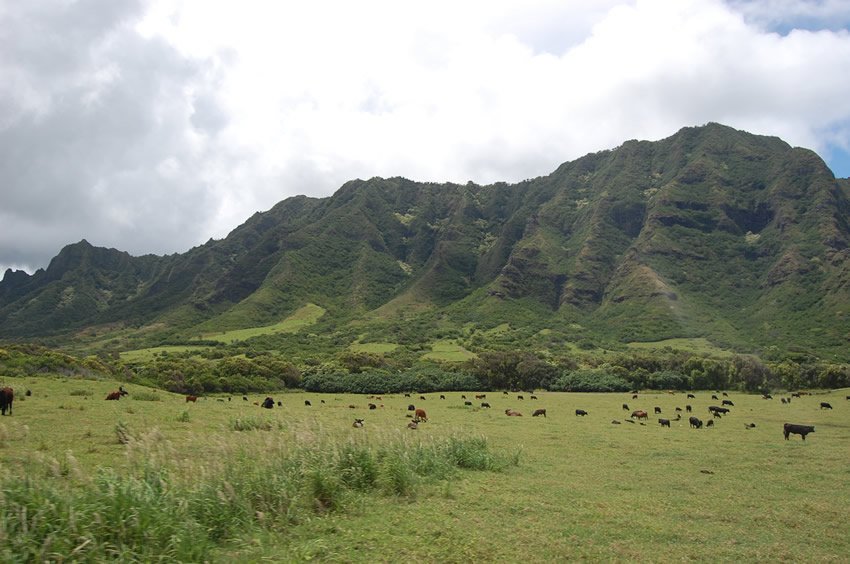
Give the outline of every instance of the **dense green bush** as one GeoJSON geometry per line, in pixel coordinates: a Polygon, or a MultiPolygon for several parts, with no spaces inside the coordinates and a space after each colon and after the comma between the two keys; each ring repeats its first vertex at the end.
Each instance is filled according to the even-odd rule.
{"type": "Polygon", "coordinates": [[[564,374],[553,382],[548,389],[554,391],[583,392],[621,392],[631,390],[631,384],[622,378],[608,372],[600,370],[576,370],[564,374]]]}
{"type": "Polygon", "coordinates": [[[328,374],[312,374],[304,377],[304,389],[311,392],[381,394],[409,392],[415,391],[423,393],[428,392],[444,391],[479,390],[483,388],[475,377],[469,374],[444,371],[438,368],[423,368],[395,374],[375,371],[350,374],[339,372],[328,374]]]}

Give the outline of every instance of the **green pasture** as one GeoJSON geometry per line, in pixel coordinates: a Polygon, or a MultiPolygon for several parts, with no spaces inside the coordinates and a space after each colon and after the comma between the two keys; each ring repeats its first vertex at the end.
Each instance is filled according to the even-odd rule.
{"type": "Polygon", "coordinates": [[[121,359],[130,362],[142,362],[151,360],[156,355],[164,353],[181,353],[193,351],[200,351],[209,348],[202,346],[169,345],[142,349],[133,350],[120,353],[121,359]]]}
{"type": "Polygon", "coordinates": [[[354,342],[347,348],[354,352],[358,352],[376,354],[384,354],[389,353],[397,349],[399,345],[395,343],[383,342],[374,342],[364,343],[354,342]]]}
{"type": "Polygon", "coordinates": [[[729,351],[718,347],[705,338],[672,338],[659,341],[645,342],[631,342],[627,344],[628,348],[632,349],[655,350],[667,348],[689,351],[694,353],[711,355],[721,357],[728,357],[734,354],[729,351]]]}
{"type": "MultiPolygon", "coordinates": [[[[248,515],[251,526],[227,532],[205,558],[218,562],[295,561],[306,560],[368,562],[392,560],[546,562],[575,560],[724,561],[845,561],[850,551],[850,490],[846,486],[850,473],[850,404],[843,390],[794,398],[790,404],[729,391],[732,413],[699,430],[688,428],[687,415],[663,429],[653,414],[645,425],[629,422],[621,404],[675,419],[675,408],[692,404],[695,415],[708,422],[707,406],[720,403],[705,391],[688,400],[684,393],[598,394],[537,392],[533,401],[528,394],[487,393],[483,400],[457,392],[425,395],[368,397],[342,394],[270,393],[284,405],[267,411],[257,405],[266,395],[202,397],[194,404],[182,396],[124,383],[130,395],[116,402],[103,399],[118,383],[49,377],[3,378],[17,392],[13,415],[0,418],[0,475],[5,482],[26,476],[31,484],[86,483],[109,467],[119,476],[146,471],[156,462],[182,469],[196,483],[232,466],[243,470],[217,485],[216,504],[233,496],[227,481],[251,480],[252,469],[283,448],[302,448],[307,458],[329,443],[344,445],[405,443],[400,457],[414,457],[417,446],[456,437],[482,437],[491,453],[519,462],[483,470],[459,470],[396,494],[347,493],[338,509],[321,472],[312,478],[317,502],[315,511],[278,521],[272,500],[264,499],[262,515],[248,515]],[[805,443],[796,435],[786,442],[781,434],[784,422],[816,425],[805,443]],[[429,420],[416,430],[407,429],[409,403],[426,410],[429,420]],[[535,408],[546,408],[548,417],[530,417],[535,408]],[[355,417],[365,420],[363,429],[351,428],[355,417]],[[507,407],[521,412],[523,417],[506,417],[507,407]],[[822,401],[831,402],[832,410],[818,408],[822,401]],[[587,417],[575,416],[576,408],[588,411],[587,417]]],[[[274,497],[287,488],[282,482],[263,495],[274,497]]],[[[47,550],[45,560],[75,559],[47,550]]],[[[232,500],[234,520],[247,518],[232,500]]],[[[12,540],[0,536],[0,547],[12,540]]]]}
{"type": "Polygon", "coordinates": [[[422,359],[451,362],[463,362],[475,358],[476,355],[455,342],[454,340],[439,340],[432,343],[432,351],[423,355],[422,359]]]}
{"type": "Polygon", "coordinates": [[[282,321],[273,325],[232,330],[214,333],[203,334],[201,339],[218,341],[224,343],[230,343],[244,340],[263,335],[281,333],[295,333],[308,326],[315,324],[327,310],[315,304],[309,303],[294,312],[282,321]]]}

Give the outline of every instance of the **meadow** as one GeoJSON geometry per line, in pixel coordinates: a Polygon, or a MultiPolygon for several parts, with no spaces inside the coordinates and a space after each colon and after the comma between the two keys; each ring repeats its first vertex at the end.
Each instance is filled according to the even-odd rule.
{"type": "Polygon", "coordinates": [[[465,407],[461,391],[426,395],[369,397],[343,394],[269,393],[283,405],[267,411],[257,406],[264,395],[205,397],[188,404],[182,396],[124,383],[130,395],[118,401],[103,401],[118,382],[42,376],[3,379],[17,391],[13,415],[0,418],[0,452],[3,507],[0,512],[0,559],[7,562],[41,560],[203,561],[234,562],[317,560],[355,562],[397,561],[410,558],[443,562],[605,560],[700,561],[735,560],[845,561],[850,551],[850,501],[848,455],[850,448],[850,390],[838,390],[794,398],[790,404],[729,391],[734,408],[711,428],[690,429],[685,415],[670,428],[661,428],[653,414],[645,425],[628,422],[622,404],[675,418],[674,408],[692,404],[696,416],[708,422],[711,392],[699,392],[689,401],[683,393],[598,394],[537,392],[537,399],[498,392],[465,407]],[[784,422],[816,425],[805,442],[796,435],[786,442],[781,434],[784,422]],[[409,403],[427,409],[429,420],[416,430],[407,429],[409,403]],[[530,417],[535,408],[547,408],[547,417],[530,417]],[[523,412],[523,417],[505,417],[507,407],[523,412]],[[352,428],[355,417],[364,420],[364,428],[352,428]],[[821,401],[831,402],[833,410],[820,410],[821,401]]]}

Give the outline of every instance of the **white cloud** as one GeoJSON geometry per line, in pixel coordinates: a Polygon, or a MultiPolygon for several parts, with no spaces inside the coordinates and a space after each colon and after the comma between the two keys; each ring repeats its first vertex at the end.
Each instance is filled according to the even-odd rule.
{"type": "Polygon", "coordinates": [[[296,193],[327,196],[349,178],[400,175],[417,180],[467,182],[515,181],[548,173],[560,163],[632,138],[659,139],[685,126],[717,121],[819,150],[847,145],[850,116],[850,34],[834,25],[845,15],[842,2],[773,3],[773,12],[763,9],[765,3],[715,0],[557,1],[430,2],[411,5],[391,1],[291,3],[157,0],[147,4],[86,1],[40,9],[3,6],[0,0],[0,28],[16,30],[0,39],[0,121],[0,220],[19,229],[13,237],[0,232],[0,263],[43,266],[63,244],[81,239],[138,253],[182,251],[213,236],[220,237],[252,214],[296,193]]]}

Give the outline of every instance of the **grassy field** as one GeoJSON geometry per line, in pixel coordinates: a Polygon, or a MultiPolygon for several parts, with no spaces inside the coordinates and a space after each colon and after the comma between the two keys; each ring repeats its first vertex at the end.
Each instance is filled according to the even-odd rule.
{"type": "Polygon", "coordinates": [[[734,353],[718,347],[704,338],[674,338],[659,341],[645,342],[631,342],[626,345],[632,349],[646,349],[653,350],[662,349],[666,347],[702,354],[707,354],[715,356],[724,357],[732,356],[734,353]]]}
{"type": "MultiPolygon", "coordinates": [[[[850,407],[845,390],[796,398],[789,404],[731,392],[732,413],[715,421],[714,428],[689,429],[686,418],[662,429],[653,415],[647,424],[627,423],[621,404],[674,418],[674,409],[690,403],[703,422],[709,420],[707,406],[718,403],[703,391],[689,401],[684,394],[576,394],[539,392],[536,399],[488,392],[489,409],[465,406],[460,393],[439,394],[374,397],[296,393],[269,394],[284,405],[267,411],[253,404],[265,396],[204,398],[188,405],[182,396],[124,384],[131,395],[117,402],[103,399],[118,383],[36,377],[3,380],[17,391],[13,415],[0,418],[0,457],[6,502],[16,490],[7,484],[25,476],[36,484],[87,484],[108,466],[119,476],[145,472],[149,484],[151,463],[182,469],[196,484],[235,467],[215,489],[214,503],[223,503],[255,471],[258,483],[277,480],[280,472],[264,474],[259,470],[294,449],[309,459],[329,450],[321,445],[369,445],[413,459],[417,448],[453,437],[484,437],[489,450],[507,460],[517,455],[518,465],[502,465],[489,471],[459,470],[392,495],[376,491],[347,494],[339,508],[294,514],[283,523],[276,522],[276,506],[267,499],[282,496],[286,481],[262,489],[263,510],[246,513],[233,501],[219,518],[226,533],[204,558],[220,562],[293,561],[311,559],[352,562],[396,561],[407,558],[445,562],[602,560],[701,561],[845,561],[850,553],[850,499],[848,457],[850,450],[850,407]],[[797,436],[783,440],[782,422],[816,425],[816,431],[804,442],[797,436]],[[409,403],[428,410],[429,421],[414,431],[406,428],[409,403]],[[253,526],[227,530],[229,517],[234,524],[246,518],[253,526]],[[546,408],[548,417],[530,417],[533,408],[546,408]],[[520,410],[524,417],[505,417],[505,408],[520,410]],[[364,419],[363,429],[351,428],[354,417],[364,419]],[[397,451],[380,446],[398,443],[408,445],[397,451]],[[821,401],[831,402],[833,410],[818,409],[821,401]],[[585,418],[573,414],[579,408],[589,411],[585,418]]],[[[337,498],[325,492],[320,474],[311,485],[323,508],[337,498]]],[[[180,480],[173,477],[163,495],[179,489],[180,480]]],[[[13,541],[1,533],[0,548],[13,541]]],[[[16,561],[7,547],[4,561],[16,561]]],[[[59,551],[51,559],[70,556],[59,551]]]]}
{"type": "Polygon", "coordinates": [[[199,351],[208,348],[204,346],[169,345],[128,351],[120,353],[122,360],[133,362],[148,361],[158,354],[163,353],[181,353],[191,351],[199,351]]]}
{"type": "Polygon", "coordinates": [[[225,343],[230,343],[268,334],[281,333],[295,333],[308,326],[315,324],[326,311],[323,307],[313,304],[307,304],[297,310],[280,322],[273,325],[232,330],[216,333],[210,333],[202,335],[203,340],[213,340],[225,343]]]}
{"type": "Polygon", "coordinates": [[[424,354],[422,358],[432,360],[451,362],[463,362],[475,358],[475,354],[467,350],[453,340],[441,340],[433,343],[431,352],[424,354]]]}
{"type": "Polygon", "coordinates": [[[357,342],[352,344],[348,347],[350,351],[377,354],[382,354],[389,353],[398,348],[398,344],[386,342],[377,342],[361,343],[357,342]]]}

